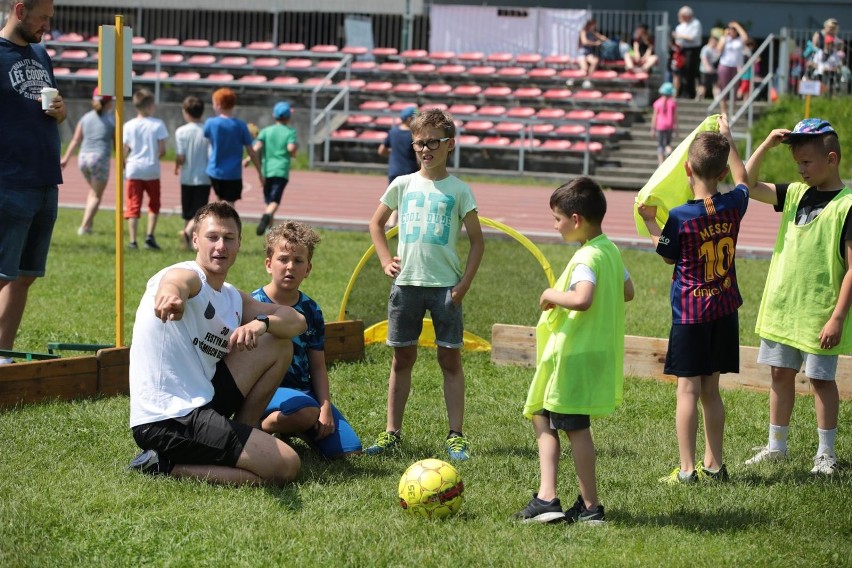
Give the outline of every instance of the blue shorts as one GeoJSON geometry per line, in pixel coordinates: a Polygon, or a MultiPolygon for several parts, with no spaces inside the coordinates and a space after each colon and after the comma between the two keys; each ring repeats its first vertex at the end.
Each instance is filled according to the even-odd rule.
{"type": "Polygon", "coordinates": [[[388,306],[388,324],[387,345],[394,347],[405,347],[417,345],[422,329],[423,319],[428,309],[435,331],[435,344],[441,347],[459,349],[463,347],[463,319],[462,306],[453,304],[451,293],[452,287],[399,286],[394,284],[391,290],[388,306]]]}
{"type": "MultiPolygon", "coordinates": [[[[332,415],[334,420],[335,430],[330,436],[319,440],[313,439],[314,430],[310,429],[303,434],[312,445],[324,456],[330,458],[337,457],[362,450],[361,441],[349,423],[339,410],[332,403],[332,415]]],[[[282,387],[277,389],[263,414],[262,419],[275,411],[279,411],[286,415],[290,415],[306,407],[320,408],[320,404],[311,394],[295,389],[282,387]]]]}
{"type": "Polygon", "coordinates": [[[48,252],[58,209],[58,187],[54,185],[34,188],[0,188],[0,279],[11,281],[16,280],[19,276],[44,277],[48,252]]]}
{"type": "Polygon", "coordinates": [[[278,177],[270,177],[265,180],[263,191],[265,204],[275,203],[280,204],[284,194],[285,189],[288,183],[288,178],[278,177]]]}
{"type": "Polygon", "coordinates": [[[665,374],[681,377],[709,376],[715,373],[739,373],[739,338],[738,315],[736,311],[713,321],[690,324],[673,324],[669,338],[669,343],[664,368],[665,374]]]}

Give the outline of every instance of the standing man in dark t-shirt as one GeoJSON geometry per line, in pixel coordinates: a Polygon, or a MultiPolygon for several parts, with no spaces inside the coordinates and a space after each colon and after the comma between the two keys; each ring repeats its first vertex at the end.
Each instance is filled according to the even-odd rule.
{"type": "MultiPolygon", "coordinates": [[[[388,157],[388,183],[392,182],[396,177],[413,173],[419,170],[419,164],[412,145],[412,137],[410,127],[411,120],[417,113],[417,107],[410,106],[403,109],[400,114],[401,124],[392,128],[389,132],[384,142],[379,146],[378,154],[383,157],[388,157]]],[[[395,210],[388,222],[388,226],[396,226],[397,214],[395,210]]]]}
{"type": "MultiPolygon", "coordinates": [[[[67,112],[61,97],[57,95],[47,109],[42,110],[41,93],[43,87],[56,87],[51,61],[41,41],[44,34],[49,31],[54,11],[53,0],[36,0],[14,1],[5,0],[9,8],[9,16],[0,33],[0,123],[3,127],[3,134],[0,138],[0,261],[0,349],[11,350],[23,315],[29,288],[36,278],[44,275],[48,250],[58,207],[58,184],[62,183],[58,124],[65,120],[67,112]]],[[[0,364],[11,363],[10,359],[0,357],[0,364]]]]}

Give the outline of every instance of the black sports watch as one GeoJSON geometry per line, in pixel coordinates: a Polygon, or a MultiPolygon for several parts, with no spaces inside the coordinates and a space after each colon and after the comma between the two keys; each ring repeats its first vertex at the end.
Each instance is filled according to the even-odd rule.
{"type": "Polygon", "coordinates": [[[261,314],[256,316],[255,320],[263,322],[265,325],[265,331],[269,330],[270,321],[269,320],[269,316],[265,314],[261,314]]]}

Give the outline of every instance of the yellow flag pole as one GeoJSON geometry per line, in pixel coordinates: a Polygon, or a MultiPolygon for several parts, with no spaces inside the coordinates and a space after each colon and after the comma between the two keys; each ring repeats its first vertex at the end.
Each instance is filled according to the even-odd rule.
{"type": "Polygon", "coordinates": [[[115,342],[116,347],[124,346],[124,272],[123,219],[123,183],[124,161],[123,141],[124,79],[124,28],[122,15],[115,15],[115,96],[115,165],[115,255],[116,275],[115,279],[116,317],[115,342]]]}
{"type": "Polygon", "coordinates": [[[805,96],[805,100],[804,117],[802,118],[809,118],[810,112],[811,99],[811,95],[809,94],[805,96]]]}

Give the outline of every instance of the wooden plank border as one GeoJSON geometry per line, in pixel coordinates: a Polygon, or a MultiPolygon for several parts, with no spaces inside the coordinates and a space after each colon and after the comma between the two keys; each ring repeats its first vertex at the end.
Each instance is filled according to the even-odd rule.
{"type": "MultiPolygon", "coordinates": [[[[667,339],[632,336],[627,335],[625,339],[624,372],[625,376],[648,377],[663,381],[674,382],[676,377],[662,373],[668,343],[667,339]]],[[[531,367],[535,365],[535,331],[533,327],[499,324],[492,326],[492,362],[496,364],[505,364],[527,366],[531,367]]],[[[742,388],[768,392],[771,382],[769,367],[757,363],[757,347],[740,346],[740,374],[722,374],[719,385],[723,388],[742,388]]],[[[841,399],[852,399],[852,357],[840,356],[836,379],[841,399]]],[[[804,394],[812,393],[810,381],[800,372],[796,377],[796,392],[804,394]]]]}

